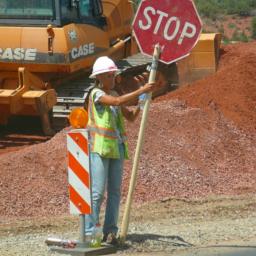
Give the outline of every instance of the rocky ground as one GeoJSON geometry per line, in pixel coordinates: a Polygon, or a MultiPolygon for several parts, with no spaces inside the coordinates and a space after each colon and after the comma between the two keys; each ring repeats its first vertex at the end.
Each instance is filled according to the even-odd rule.
{"type": "MultiPolygon", "coordinates": [[[[224,197],[218,196],[200,200],[183,200],[176,198],[167,199],[149,204],[145,203],[132,209],[131,221],[127,238],[125,245],[119,248],[116,255],[125,255],[150,256],[157,255],[161,256],[168,255],[199,255],[198,252],[203,249],[209,252],[205,255],[215,256],[224,254],[219,254],[219,249],[226,250],[230,250],[239,247],[251,249],[256,243],[256,215],[255,211],[256,203],[256,197],[252,195],[250,196],[224,197]]],[[[23,220],[1,224],[0,239],[0,251],[1,255],[12,256],[34,256],[55,255],[44,243],[47,237],[54,237],[77,240],[79,234],[78,219],[68,216],[61,216],[53,218],[37,218],[23,220]]]]}
{"type": "MultiPolygon", "coordinates": [[[[151,253],[151,255],[177,255],[189,250],[189,255],[193,255],[192,250],[202,247],[210,247],[212,253],[216,245],[249,245],[256,240],[256,199],[255,195],[256,191],[256,87],[255,79],[256,61],[256,42],[223,47],[219,69],[216,74],[154,100],[151,105],[143,149],[140,160],[136,191],[135,190],[133,215],[126,247],[119,250],[117,254],[130,254],[151,253]]],[[[75,239],[78,234],[78,220],[68,215],[68,197],[66,143],[67,128],[48,141],[38,144],[24,147],[17,151],[2,153],[0,157],[0,217],[0,255],[50,255],[44,243],[44,239],[52,235],[75,239]]],[[[135,150],[140,119],[133,123],[127,123],[131,161],[126,161],[123,183],[123,204],[125,201],[128,189],[133,155],[135,150]]]]}

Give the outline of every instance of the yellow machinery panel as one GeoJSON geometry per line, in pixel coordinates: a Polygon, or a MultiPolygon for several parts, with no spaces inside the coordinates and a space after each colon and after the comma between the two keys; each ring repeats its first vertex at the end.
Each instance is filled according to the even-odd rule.
{"type": "Polygon", "coordinates": [[[219,57],[219,53],[221,41],[221,34],[212,33],[210,34],[201,34],[201,35],[197,44],[194,48],[189,56],[181,60],[177,63],[178,67],[179,83],[181,85],[195,81],[215,72],[216,72],[218,64],[219,57]]]}

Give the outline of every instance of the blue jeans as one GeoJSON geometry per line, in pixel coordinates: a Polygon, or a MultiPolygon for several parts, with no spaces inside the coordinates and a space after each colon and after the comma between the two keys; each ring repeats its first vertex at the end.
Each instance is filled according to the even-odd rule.
{"type": "Polygon", "coordinates": [[[117,225],[119,213],[119,209],[121,193],[121,188],[123,168],[124,156],[124,145],[120,143],[119,147],[120,155],[120,159],[114,159],[101,157],[98,153],[90,153],[91,163],[92,197],[92,214],[85,216],[85,231],[86,235],[90,235],[95,225],[95,224],[99,223],[99,217],[101,205],[104,197],[105,188],[107,185],[107,197],[105,215],[105,219],[103,227],[103,233],[105,234],[112,233],[117,234],[118,229],[117,225]]]}

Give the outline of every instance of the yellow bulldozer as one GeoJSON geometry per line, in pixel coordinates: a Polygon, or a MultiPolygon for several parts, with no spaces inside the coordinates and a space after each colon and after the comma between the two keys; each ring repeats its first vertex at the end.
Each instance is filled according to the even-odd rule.
{"type": "MultiPolygon", "coordinates": [[[[122,71],[117,80],[117,87],[121,93],[128,89],[123,84],[131,83],[132,77],[145,72],[145,68],[150,61],[148,57],[144,56],[138,52],[138,48],[132,34],[131,24],[134,16],[133,1],[125,0],[1,0],[0,2],[0,125],[6,125],[11,116],[22,116],[29,115],[41,117],[42,127],[45,134],[52,134],[54,129],[63,128],[63,123],[73,107],[82,106],[88,90],[92,83],[88,76],[93,63],[98,56],[106,55],[116,60],[119,67],[122,71]]],[[[188,57],[170,65],[161,65],[159,69],[160,76],[166,84],[165,91],[172,87],[198,79],[216,71],[219,56],[220,34],[202,34],[196,46],[188,57]]],[[[135,83],[128,88],[136,87],[135,83]]]]}

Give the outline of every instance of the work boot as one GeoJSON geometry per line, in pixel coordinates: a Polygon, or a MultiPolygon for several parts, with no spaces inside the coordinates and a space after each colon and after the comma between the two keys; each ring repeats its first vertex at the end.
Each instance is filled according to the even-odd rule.
{"type": "Polygon", "coordinates": [[[116,246],[119,244],[117,243],[119,243],[117,238],[115,234],[113,233],[107,233],[109,234],[104,234],[102,241],[103,242],[108,243],[106,244],[110,244],[116,246]]]}

